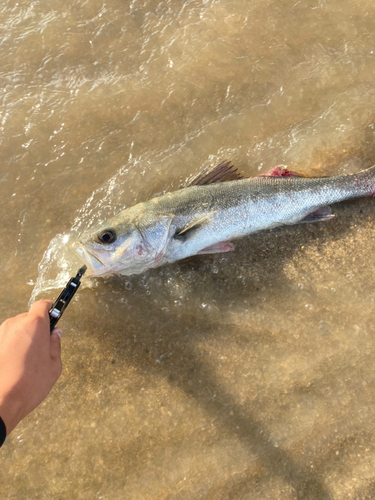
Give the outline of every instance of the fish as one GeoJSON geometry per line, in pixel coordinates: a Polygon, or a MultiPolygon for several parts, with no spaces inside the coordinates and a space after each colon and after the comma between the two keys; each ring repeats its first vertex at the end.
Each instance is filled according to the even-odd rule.
{"type": "Polygon", "coordinates": [[[328,221],[334,217],[329,204],[359,197],[375,196],[375,165],[356,174],[327,177],[305,177],[281,165],[274,167],[268,173],[249,178],[244,177],[230,162],[226,161],[212,167],[206,167],[201,173],[191,178],[178,190],[164,194],[122,210],[103,224],[82,233],[73,244],[74,249],[85,263],[91,276],[99,276],[111,274],[131,275],[197,255],[234,251],[233,241],[259,231],[271,229],[279,226],[328,221]]]}

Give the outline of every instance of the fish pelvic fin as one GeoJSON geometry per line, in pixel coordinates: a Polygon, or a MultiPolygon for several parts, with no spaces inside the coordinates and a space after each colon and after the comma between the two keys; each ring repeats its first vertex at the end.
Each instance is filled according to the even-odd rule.
{"type": "Polygon", "coordinates": [[[235,250],[234,246],[231,242],[225,241],[223,241],[210,246],[203,249],[197,252],[197,255],[206,254],[212,254],[228,252],[233,251],[235,250]]]}
{"type": "Polygon", "coordinates": [[[181,187],[182,188],[193,186],[198,186],[211,184],[221,182],[225,182],[243,179],[245,177],[232,165],[230,161],[226,160],[215,166],[209,166],[205,168],[198,174],[194,176],[190,176],[186,181],[181,187]]]}

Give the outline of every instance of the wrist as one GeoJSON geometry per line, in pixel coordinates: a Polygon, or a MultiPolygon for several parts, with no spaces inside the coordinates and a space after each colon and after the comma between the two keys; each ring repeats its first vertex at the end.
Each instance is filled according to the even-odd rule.
{"type": "Polygon", "coordinates": [[[21,405],[15,401],[8,397],[0,398],[0,416],[6,428],[6,435],[8,436],[10,433],[17,425],[22,419],[21,414],[21,405]]]}

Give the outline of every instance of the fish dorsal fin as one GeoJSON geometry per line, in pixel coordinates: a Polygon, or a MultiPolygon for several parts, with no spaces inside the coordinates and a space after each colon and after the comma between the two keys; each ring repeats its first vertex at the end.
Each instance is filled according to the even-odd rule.
{"type": "Polygon", "coordinates": [[[302,175],[294,171],[290,170],[284,165],[279,165],[274,167],[268,172],[267,173],[258,175],[257,177],[303,177],[302,175]]]}
{"type": "Polygon", "coordinates": [[[198,174],[194,176],[189,177],[186,181],[181,187],[182,188],[193,186],[198,186],[216,183],[221,182],[225,182],[242,179],[243,175],[236,170],[230,161],[225,161],[213,167],[209,166],[205,168],[198,174]]]}

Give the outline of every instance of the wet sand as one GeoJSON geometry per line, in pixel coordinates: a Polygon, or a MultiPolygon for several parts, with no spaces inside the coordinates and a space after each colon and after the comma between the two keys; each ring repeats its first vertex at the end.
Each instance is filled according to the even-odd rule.
{"type": "MultiPolygon", "coordinates": [[[[362,500],[375,498],[375,417],[374,234],[375,200],[361,199],[332,206],[336,217],[329,222],[275,229],[236,242],[236,252],[193,258],[137,276],[96,279],[78,293],[63,320],[63,375],[45,402],[16,428],[1,450],[0,496],[7,500],[23,499],[182,500],[199,499],[362,500]]],[[[277,164],[285,164],[305,175],[329,175],[356,172],[375,163],[375,5],[364,0],[344,4],[338,1],[221,1],[70,2],[5,2],[0,9],[0,203],[3,220],[0,301],[1,320],[25,310],[38,276],[38,265],[52,239],[157,194],[177,188],[182,181],[205,166],[228,158],[248,176],[264,173],[277,164]]],[[[44,294],[54,299],[59,289],[44,294]]]]}

